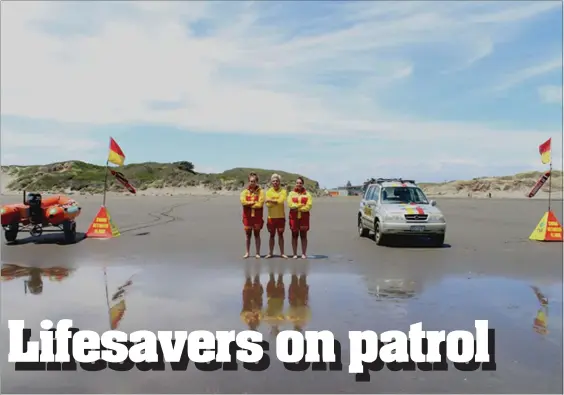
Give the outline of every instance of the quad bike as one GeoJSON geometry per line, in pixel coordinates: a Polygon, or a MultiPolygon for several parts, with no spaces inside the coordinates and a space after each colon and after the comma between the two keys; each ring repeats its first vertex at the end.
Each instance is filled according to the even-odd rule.
{"type": "Polygon", "coordinates": [[[0,210],[1,216],[1,223],[4,230],[5,238],[6,242],[11,243],[15,242],[19,232],[29,232],[30,236],[35,237],[40,237],[44,231],[53,231],[62,230],[64,234],[64,239],[66,243],[73,243],[76,239],[76,224],[75,219],[81,214],[81,208],[76,201],[63,195],[57,195],[44,197],[39,193],[27,193],[23,191],[23,203],[12,204],[2,206],[0,210]],[[45,229],[50,227],[58,229],[45,229]]]}

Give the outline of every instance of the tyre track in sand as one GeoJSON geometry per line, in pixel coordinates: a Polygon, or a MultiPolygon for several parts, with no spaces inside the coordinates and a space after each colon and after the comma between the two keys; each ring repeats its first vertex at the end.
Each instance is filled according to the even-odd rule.
{"type": "MultiPolygon", "coordinates": [[[[193,204],[195,202],[186,202],[184,203],[178,203],[171,206],[165,206],[165,207],[155,211],[147,212],[146,215],[155,218],[151,221],[138,223],[127,226],[120,229],[120,234],[128,233],[133,231],[151,228],[158,226],[166,225],[179,220],[184,219],[180,216],[174,215],[172,214],[175,209],[193,204]]],[[[203,202],[209,201],[212,197],[206,197],[203,202]]]]}

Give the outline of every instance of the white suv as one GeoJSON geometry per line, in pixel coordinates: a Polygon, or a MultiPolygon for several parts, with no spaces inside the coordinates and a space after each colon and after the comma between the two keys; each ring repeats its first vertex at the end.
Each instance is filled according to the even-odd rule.
{"type": "Polygon", "coordinates": [[[440,246],[444,244],[446,225],[445,218],[433,200],[429,201],[422,190],[412,180],[392,179],[378,179],[367,185],[360,206],[358,214],[358,230],[361,237],[367,237],[371,231],[375,233],[375,240],[378,245],[383,245],[391,236],[427,236],[431,238],[433,245],[440,246]]]}

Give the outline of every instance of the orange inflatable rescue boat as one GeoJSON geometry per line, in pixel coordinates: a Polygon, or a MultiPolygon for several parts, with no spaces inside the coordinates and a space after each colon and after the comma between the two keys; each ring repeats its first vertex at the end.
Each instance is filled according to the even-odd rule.
{"type": "Polygon", "coordinates": [[[4,228],[6,241],[10,243],[16,241],[18,233],[22,231],[29,232],[32,237],[39,237],[47,227],[56,227],[63,231],[66,242],[74,242],[76,237],[76,224],[75,219],[81,214],[81,208],[75,200],[63,195],[56,195],[45,197],[38,193],[30,193],[26,194],[24,190],[24,199],[23,203],[4,205],[0,208],[2,228],[4,228]]]}
{"type": "Polygon", "coordinates": [[[41,267],[28,267],[12,264],[3,264],[1,270],[1,281],[10,281],[18,278],[27,277],[25,292],[28,291],[33,294],[41,294],[43,289],[43,281],[42,277],[48,277],[51,281],[55,281],[59,282],[70,276],[74,269],[59,267],[39,268],[41,267]]]}

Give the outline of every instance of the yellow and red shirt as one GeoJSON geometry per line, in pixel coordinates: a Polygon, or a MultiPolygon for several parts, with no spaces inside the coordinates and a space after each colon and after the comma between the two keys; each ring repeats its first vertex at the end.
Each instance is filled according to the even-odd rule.
{"type": "Polygon", "coordinates": [[[257,216],[262,217],[263,215],[264,197],[264,193],[262,189],[258,186],[254,189],[246,188],[241,192],[240,197],[241,204],[243,205],[243,217],[253,217],[257,216]],[[253,206],[249,205],[244,205],[250,202],[254,202],[253,206]]]}
{"type": "Polygon", "coordinates": [[[271,203],[267,202],[266,204],[268,208],[268,218],[276,219],[281,218],[285,218],[285,204],[287,197],[287,190],[281,187],[277,191],[272,187],[266,191],[266,200],[273,200],[278,203],[271,203]]]}
{"type": "Polygon", "coordinates": [[[297,219],[300,219],[304,213],[309,213],[312,207],[312,196],[305,188],[300,191],[296,190],[295,189],[288,194],[288,205],[290,209],[297,209],[297,212],[291,212],[289,216],[296,216],[297,219]]]}

